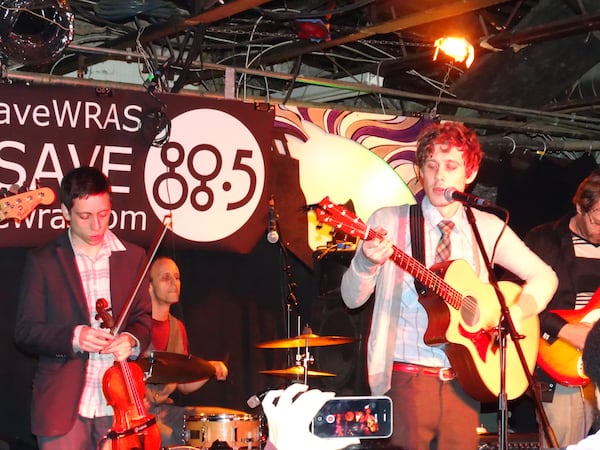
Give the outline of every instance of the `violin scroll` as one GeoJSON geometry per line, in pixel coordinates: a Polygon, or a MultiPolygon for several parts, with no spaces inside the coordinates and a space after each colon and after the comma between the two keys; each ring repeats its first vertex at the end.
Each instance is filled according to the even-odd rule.
{"type": "Polygon", "coordinates": [[[107,328],[112,331],[114,327],[114,320],[112,316],[109,311],[108,302],[105,298],[99,298],[96,302],[96,319],[100,319],[102,322],[100,326],[102,328],[107,328]]]}

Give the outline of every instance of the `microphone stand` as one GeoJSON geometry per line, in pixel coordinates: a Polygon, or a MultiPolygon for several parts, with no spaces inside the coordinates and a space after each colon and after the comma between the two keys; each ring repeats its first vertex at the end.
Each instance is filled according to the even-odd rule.
{"type": "MultiPolygon", "coordinates": [[[[285,281],[284,281],[286,296],[286,338],[288,339],[303,334],[302,324],[302,320],[299,303],[295,294],[295,289],[297,284],[293,279],[288,251],[282,241],[281,233],[277,242],[280,251],[282,266],[282,271],[285,275],[285,281]],[[292,310],[296,309],[296,334],[292,337],[292,310]]],[[[308,363],[310,359],[307,346],[305,355],[301,355],[301,348],[298,347],[294,358],[290,349],[287,355],[287,367],[298,364],[299,361],[303,361],[303,372],[304,383],[307,384],[308,368],[308,363]]],[[[280,229],[277,214],[275,218],[278,231],[280,229]]],[[[312,331],[307,332],[312,334],[312,331]]]]}
{"type": "Polygon", "coordinates": [[[300,334],[301,319],[299,309],[299,304],[295,294],[295,289],[297,284],[293,279],[291,271],[291,266],[289,262],[289,256],[287,251],[280,238],[277,243],[280,249],[282,264],[282,271],[285,275],[285,282],[284,280],[286,295],[286,311],[287,315],[286,334],[286,338],[293,338],[291,329],[292,319],[292,309],[296,308],[297,316],[297,325],[296,323],[297,331],[295,336],[300,334]]]}
{"type": "MultiPolygon", "coordinates": [[[[506,389],[506,360],[507,338],[511,338],[515,346],[519,359],[527,378],[529,387],[548,443],[554,448],[558,447],[557,441],[542,405],[539,393],[535,387],[533,376],[529,370],[520,342],[523,336],[517,332],[504,296],[499,287],[498,281],[485,249],[471,208],[465,203],[465,210],[468,221],[472,229],[489,275],[489,281],[496,293],[500,306],[500,318],[498,330],[500,338],[500,392],[498,396],[498,405],[500,414],[498,435],[499,439],[498,450],[508,450],[508,405],[506,389]]],[[[503,208],[493,206],[505,212],[503,208]]]]}

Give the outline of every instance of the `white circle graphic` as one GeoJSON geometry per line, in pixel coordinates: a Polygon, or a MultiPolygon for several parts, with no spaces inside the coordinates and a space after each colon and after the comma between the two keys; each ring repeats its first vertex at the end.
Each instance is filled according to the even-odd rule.
{"type": "Polygon", "coordinates": [[[150,147],[145,166],[144,180],[146,193],[153,211],[161,222],[168,213],[172,215],[173,232],[183,238],[198,242],[211,242],[226,238],[241,228],[248,220],[256,209],[265,185],[265,163],[260,147],[254,136],[245,124],[230,114],[215,109],[195,109],[183,113],[172,119],[170,140],[163,147],[150,147]]]}

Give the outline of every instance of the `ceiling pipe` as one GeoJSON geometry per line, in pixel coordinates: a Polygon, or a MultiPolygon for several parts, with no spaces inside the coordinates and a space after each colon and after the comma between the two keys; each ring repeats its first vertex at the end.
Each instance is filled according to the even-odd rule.
{"type": "MultiPolygon", "coordinates": [[[[565,152],[575,152],[592,154],[600,151],[600,140],[543,140],[532,138],[521,134],[519,135],[489,136],[478,136],[486,157],[488,157],[504,153],[524,153],[531,152],[540,158],[547,156],[558,156],[565,152]]],[[[147,91],[142,85],[114,82],[107,82],[67,77],[16,72],[9,74],[10,80],[31,83],[68,86],[134,90],[142,92],[147,91]]],[[[524,132],[524,125],[520,123],[496,120],[488,120],[487,123],[499,129],[524,132]]],[[[465,117],[451,116],[444,116],[443,120],[451,120],[464,122],[468,124],[465,117]]],[[[548,127],[538,125],[533,132],[545,134],[549,133],[548,127]]],[[[189,91],[184,91],[180,94],[189,94],[189,91]]],[[[207,97],[219,97],[215,96],[203,95],[207,97]]]]}
{"type": "Polygon", "coordinates": [[[492,48],[497,50],[510,48],[514,46],[522,46],[551,39],[555,39],[580,33],[584,33],[600,29],[600,13],[598,14],[588,14],[546,24],[527,28],[521,31],[511,32],[505,32],[491,37],[481,42],[480,46],[486,48],[492,48]]]}
{"type": "MultiPolygon", "coordinates": [[[[513,120],[482,119],[478,117],[451,115],[439,116],[445,120],[451,120],[463,122],[469,126],[487,129],[496,129],[504,133],[511,131],[515,132],[561,136],[577,139],[589,139],[596,136],[600,137],[600,119],[539,111],[535,110],[467,101],[451,98],[443,98],[377,86],[311,77],[296,76],[288,74],[252,69],[240,68],[208,63],[192,63],[195,68],[224,71],[235,69],[235,72],[314,85],[385,96],[417,100],[434,104],[437,102],[465,108],[517,116],[527,119],[536,119],[529,122],[513,120]]],[[[143,86],[134,84],[93,80],[35,73],[9,71],[5,77],[10,81],[58,85],[82,86],[145,90],[143,86]]],[[[86,47],[71,45],[69,49],[77,52],[101,54],[119,60],[132,61],[143,58],[140,54],[128,51],[95,47],[86,47]]],[[[182,93],[210,97],[219,97],[218,94],[200,94],[196,91],[183,89],[182,93]]],[[[253,98],[248,100],[265,102],[272,100],[264,97],[259,99],[253,98]]],[[[404,112],[387,111],[388,114],[404,115],[404,112]]],[[[168,58],[159,58],[159,62],[166,62],[168,58]]],[[[323,108],[323,105],[307,105],[310,106],[323,108]]],[[[336,105],[327,105],[335,109],[336,105]]],[[[347,105],[342,108],[348,109],[347,105]]]]}
{"type": "Polygon", "coordinates": [[[522,135],[508,135],[504,136],[480,136],[479,139],[481,145],[485,151],[494,153],[503,152],[511,153],[518,152],[526,152],[530,151],[541,157],[548,154],[569,152],[586,153],[590,154],[600,151],[600,140],[583,140],[579,141],[559,140],[543,140],[529,137],[522,135]]]}
{"type": "MultiPolygon", "coordinates": [[[[573,137],[581,137],[581,130],[600,135],[600,119],[580,116],[493,104],[482,103],[457,99],[427,95],[384,87],[324,78],[311,77],[240,67],[234,67],[235,72],[245,74],[306,84],[369,94],[377,94],[392,97],[423,101],[433,104],[440,103],[458,107],[495,113],[509,114],[525,118],[548,122],[552,124],[551,133],[561,133],[573,137]]],[[[111,49],[101,47],[70,45],[67,50],[83,53],[97,54],[111,57],[115,59],[128,61],[140,60],[144,57],[135,51],[111,49]]],[[[198,69],[225,71],[232,67],[218,64],[193,62],[191,67],[198,69]]],[[[466,123],[475,123],[478,119],[465,116],[458,119],[466,123]]],[[[169,59],[165,57],[157,57],[158,63],[166,63],[169,59]]],[[[9,78],[15,73],[9,72],[9,78]]],[[[501,121],[497,123],[507,123],[507,121],[501,121]]],[[[548,127],[542,127],[548,132],[548,127]]]]}
{"type": "Polygon", "coordinates": [[[268,66],[281,62],[282,60],[300,56],[305,54],[324,50],[377,35],[392,33],[398,33],[404,30],[441,20],[459,16],[474,11],[502,3],[506,0],[456,0],[437,3],[433,2],[434,6],[412,14],[407,14],[401,17],[361,28],[347,35],[336,36],[327,41],[308,45],[302,41],[292,44],[279,51],[268,52],[260,58],[261,66],[268,66]]]}
{"type": "MultiPolygon", "coordinates": [[[[117,38],[103,45],[109,45],[117,49],[135,48],[139,42],[143,45],[153,41],[162,39],[174,34],[184,31],[189,28],[202,24],[206,24],[215,23],[221,20],[235,15],[261,5],[268,2],[270,0],[233,0],[219,6],[200,13],[196,15],[177,21],[170,21],[163,23],[148,26],[142,30],[138,30],[117,38]]],[[[78,69],[72,63],[59,66],[56,70],[56,73],[64,74],[78,69]]],[[[105,60],[107,58],[102,58],[100,53],[95,61],[88,61],[88,63],[96,64],[105,60]]]]}

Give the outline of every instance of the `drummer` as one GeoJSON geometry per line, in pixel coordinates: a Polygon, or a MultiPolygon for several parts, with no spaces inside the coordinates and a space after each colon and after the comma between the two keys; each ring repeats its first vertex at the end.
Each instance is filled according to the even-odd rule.
{"type": "MultiPolygon", "coordinates": [[[[150,280],[149,291],[152,303],[152,323],[151,344],[148,351],[163,351],[188,355],[188,342],[187,333],[183,322],[174,317],[170,311],[171,306],[179,302],[181,286],[180,274],[177,264],[171,258],[160,256],[155,259],[150,268],[150,280]]],[[[170,395],[177,389],[180,393],[188,394],[200,389],[209,379],[205,378],[196,381],[181,383],[157,384],[146,384],[145,402],[149,413],[154,415],[158,424],[161,434],[162,446],[178,445],[183,443],[182,433],[184,422],[184,415],[189,413],[188,409],[174,405],[170,395]]],[[[216,378],[221,381],[225,380],[228,374],[228,367],[221,361],[208,361],[214,368],[216,378]]]]}

